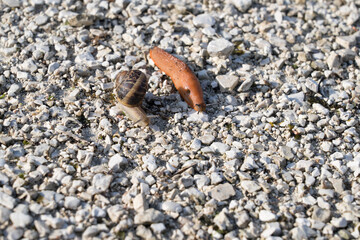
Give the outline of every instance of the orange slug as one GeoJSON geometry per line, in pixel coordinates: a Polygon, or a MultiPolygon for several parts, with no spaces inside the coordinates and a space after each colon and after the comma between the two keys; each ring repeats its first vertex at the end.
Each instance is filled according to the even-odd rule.
{"type": "Polygon", "coordinates": [[[192,71],[184,62],[172,55],[161,49],[157,47],[150,50],[150,57],[158,68],[171,78],[176,88],[179,92],[181,96],[189,106],[197,111],[205,111],[206,106],[205,105],[203,97],[203,92],[199,81],[195,75],[192,71]]]}

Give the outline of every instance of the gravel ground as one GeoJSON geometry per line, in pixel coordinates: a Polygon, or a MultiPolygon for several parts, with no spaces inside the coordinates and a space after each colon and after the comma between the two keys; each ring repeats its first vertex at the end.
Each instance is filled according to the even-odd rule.
{"type": "Polygon", "coordinates": [[[0,0],[0,239],[251,239],[357,239],[360,235],[360,130],[359,115],[360,111],[359,0],[278,1],[252,0],[156,1],[100,0],[0,0]],[[197,113],[189,108],[172,86],[171,80],[156,68],[147,53],[152,46],[158,46],[186,61],[200,79],[207,107],[206,113],[197,113]],[[149,89],[142,106],[151,118],[151,126],[143,128],[137,127],[119,111],[114,95],[114,78],[119,70],[142,69],[149,77],[149,89]]]}

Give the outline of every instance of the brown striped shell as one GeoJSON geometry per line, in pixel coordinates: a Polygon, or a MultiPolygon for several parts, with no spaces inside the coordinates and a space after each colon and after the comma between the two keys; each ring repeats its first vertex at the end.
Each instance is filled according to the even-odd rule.
{"type": "Polygon", "coordinates": [[[116,79],[116,95],[119,101],[124,105],[130,107],[136,107],[141,105],[145,95],[148,89],[148,85],[147,78],[144,73],[139,70],[133,70],[129,71],[122,71],[117,74],[116,79]]]}

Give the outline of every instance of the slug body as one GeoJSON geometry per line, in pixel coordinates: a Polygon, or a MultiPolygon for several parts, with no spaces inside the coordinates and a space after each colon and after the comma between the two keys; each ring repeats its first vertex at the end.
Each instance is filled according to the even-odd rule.
{"type": "Polygon", "coordinates": [[[147,126],[150,121],[146,114],[141,107],[141,105],[148,88],[147,78],[146,78],[145,74],[138,70],[133,70],[129,71],[123,71],[118,73],[115,80],[115,88],[116,96],[119,102],[118,107],[133,121],[141,126],[147,126]]]}
{"type": "Polygon", "coordinates": [[[150,57],[158,68],[171,78],[176,88],[179,92],[182,97],[189,106],[197,111],[205,111],[206,106],[205,105],[203,97],[203,92],[199,81],[195,75],[192,71],[184,62],[172,55],[161,49],[157,47],[150,50],[150,57]]]}

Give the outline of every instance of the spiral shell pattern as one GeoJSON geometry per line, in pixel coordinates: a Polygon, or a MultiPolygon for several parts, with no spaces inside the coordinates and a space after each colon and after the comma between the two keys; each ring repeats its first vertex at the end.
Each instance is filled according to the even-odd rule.
{"type": "Polygon", "coordinates": [[[147,78],[144,73],[139,70],[133,70],[129,71],[122,71],[117,74],[116,79],[116,95],[120,103],[126,106],[131,107],[136,107],[141,105],[145,95],[148,89],[148,85],[147,78]]]}

